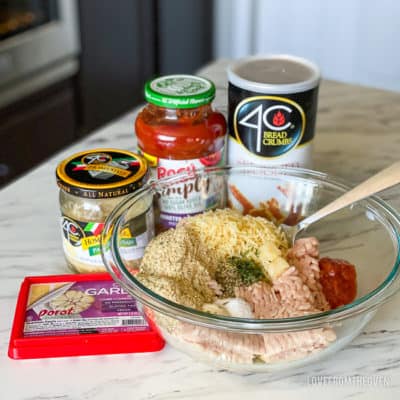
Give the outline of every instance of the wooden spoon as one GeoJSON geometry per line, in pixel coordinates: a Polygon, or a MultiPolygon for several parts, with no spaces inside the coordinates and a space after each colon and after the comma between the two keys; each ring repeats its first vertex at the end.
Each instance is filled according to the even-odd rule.
{"type": "Polygon", "coordinates": [[[304,230],[313,223],[337,211],[374,194],[400,183],[400,161],[379,172],[333,201],[311,215],[307,217],[294,226],[290,226],[283,224],[281,225],[287,235],[289,242],[293,244],[299,232],[304,230]]]}

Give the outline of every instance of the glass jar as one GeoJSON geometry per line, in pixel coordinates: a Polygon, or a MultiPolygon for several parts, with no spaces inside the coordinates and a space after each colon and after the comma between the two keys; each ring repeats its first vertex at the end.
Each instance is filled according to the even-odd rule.
{"type": "MultiPolygon", "coordinates": [[[[141,156],[124,150],[108,149],[94,149],[75,154],[60,163],[56,169],[57,182],[60,189],[59,201],[60,199],[62,239],[65,257],[69,267],[77,272],[86,273],[106,271],[101,257],[100,246],[100,237],[106,218],[119,203],[145,183],[148,175],[147,163],[141,156]]],[[[126,231],[122,243],[133,267],[137,265],[149,240],[154,236],[154,230],[153,211],[151,205],[147,206],[140,215],[140,219],[126,231]]]]}
{"type": "MultiPolygon", "coordinates": [[[[193,171],[201,168],[219,166],[224,164],[224,149],[226,133],[226,121],[224,115],[212,108],[211,103],[215,96],[215,87],[212,82],[204,78],[188,75],[171,75],[158,78],[147,82],[145,86],[145,96],[148,103],[136,118],[135,127],[139,148],[151,167],[155,178],[159,179],[186,171],[193,171]]],[[[197,182],[193,182],[189,194],[182,186],[181,191],[183,198],[178,194],[161,199],[161,218],[167,227],[174,227],[181,217],[195,214],[204,210],[204,205],[200,197],[201,188],[197,182]]]]}

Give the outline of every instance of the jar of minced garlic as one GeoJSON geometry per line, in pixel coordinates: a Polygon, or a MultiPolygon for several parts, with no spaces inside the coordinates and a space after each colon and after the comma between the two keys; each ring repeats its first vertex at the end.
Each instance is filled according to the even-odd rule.
{"type": "MultiPolygon", "coordinates": [[[[101,272],[106,270],[102,261],[100,245],[100,236],[107,217],[117,205],[146,182],[148,175],[147,163],[141,156],[128,151],[113,149],[94,149],[75,154],[66,159],[59,164],[56,170],[57,183],[60,189],[59,200],[60,200],[62,240],[65,257],[70,268],[79,273],[101,272]]],[[[153,210],[150,208],[141,212],[140,221],[135,221],[135,229],[126,230],[119,246],[124,246],[124,255],[129,267],[135,267],[143,255],[144,249],[148,242],[154,235],[154,225],[153,210]]]]}
{"type": "MultiPolygon", "coordinates": [[[[213,108],[211,103],[215,96],[215,87],[213,83],[205,78],[190,75],[168,75],[148,81],[145,86],[145,96],[147,104],[138,115],[135,122],[135,127],[139,148],[151,167],[153,174],[157,179],[174,176],[183,172],[190,172],[207,167],[220,166],[224,164],[224,150],[226,131],[226,121],[224,115],[213,108]]],[[[220,188],[210,188],[206,200],[201,182],[196,181],[181,188],[176,187],[176,193],[160,197],[160,223],[167,228],[174,227],[181,218],[201,212],[208,208],[213,208],[218,197],[213,191],[219,192],[220,188]]]]}

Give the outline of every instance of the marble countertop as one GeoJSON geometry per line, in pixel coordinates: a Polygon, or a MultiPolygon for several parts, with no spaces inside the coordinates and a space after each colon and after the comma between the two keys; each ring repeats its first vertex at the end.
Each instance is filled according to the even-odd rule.
{"type": "MultiPolygon", "coordinates": [[[[60,399],[71,400],[94,399],[145,399],[160,400],[179,399],[238,400],[244,397],[262,399],[335,399],[339,398],[370,399],[379,398],[398,399],[400,391],[400,295],[385,305],[355,341],[331,358],[312,366],[276,376],[257,374],[240,375],[215,370],[191,359],[168,346],[159,353],[118,355],[15,361],[7,357],[8,342],[18,290],[24,276],[69,273],[62,252],[59,225],[58,191],[54,174],[57,163],[74,152],[97,147],[113,147],[134,150],[133,122],[136,115],[133,111],[99,130],[78,143],[64,150],[0,192],[0,386],[2,399],[34,400],[60,399]],[[315,384],[315,377],[327,377],[324,384],[315,384]]],[[[352,182],[357,182],[399,159],[400,141],[400,94],[328,81],[324,81],[321,86],[315,144],[314,168],[327,172],[352,182]]],[[[217,88],[216,106],[226,113],[226,61],[219,61],[204,68],[200,73],[215,81],[217,88]]],[[[385,191],[381,196],[400,211],[400,188],[385,191]]]]}

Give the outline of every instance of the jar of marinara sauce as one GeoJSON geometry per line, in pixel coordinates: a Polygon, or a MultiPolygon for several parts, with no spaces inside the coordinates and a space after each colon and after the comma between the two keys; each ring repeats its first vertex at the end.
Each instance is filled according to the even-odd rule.
{"type": "MultiPolygon", "coordinates": [[[[221,166],[224,162],[224,150],[226,131],[226,121],[224,116],[212,108],[211,103],[215,96],[215,87],[212,82],[204,78],[188,75],[170,75],[157,78],[147,82],[145,86],[145,97],[148,103],[138,115],[135,124],[138,146],[152,169],[154,177],[158,179],[184,172],[212,166],[221,166]]],[[[209,197],[207,207],[200,195],[200,187],[199,182],[195,182],[190,194],[186,189],[178,192],[185,192],[185,199],[173,198],[179,194],[171,194],[168,199],[161,199],[161,217],[168,227],[175,226],[179,219],[184,216],[193,215],[213,206],[212,202],[209,197]]]]}

